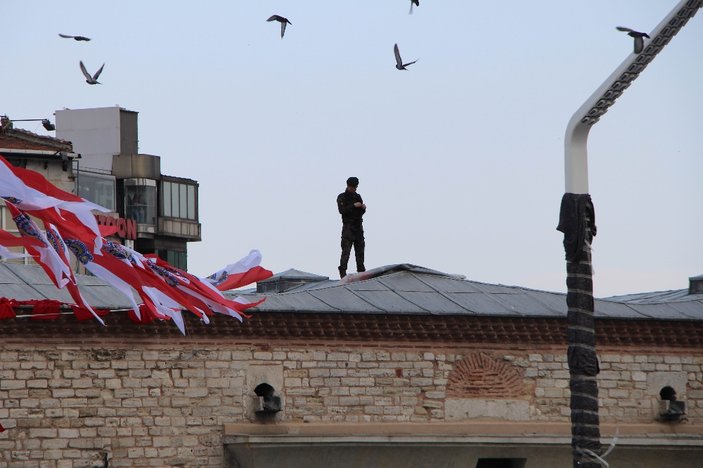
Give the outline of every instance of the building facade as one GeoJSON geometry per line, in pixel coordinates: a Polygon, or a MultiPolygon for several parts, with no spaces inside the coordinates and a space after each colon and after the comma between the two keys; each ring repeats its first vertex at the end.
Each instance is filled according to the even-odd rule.
{"type": "MultiPolygon", "coordinates": [[[[53,185],[110,209],[113,213],[97,215],[98,223],[118,227],[114,237],[143,254],[155,254],[177,267],[187,270],[187,242],[201,241],[198,208],[198,182],[192,179],[166,175],[161,173],[159,156],[138,153],[137,113],[117,107],[91,109],[65,110],[56,112],[58,138],[37,134],[15,127],[10,118],[3,116],[0,128],[0,152],[11,164],[35,171],[47,178],[53,185]]],[[[10,231],[17,231],[4,206],[0,201],[1,228],[10,231]]],[[[31,263],[31,258],[26,259],[16,261],[31,263]]]]}
{"type": "MultiPolygon", "coordinates": [[[[3,116],[0,125],[0,153],[12,164],[40,173],[54,185],[110,209],[113,213],[97,215],[98,223],[117,226],[116,237],[122,242],[144,254],[155,254],[177,267],[187,270],[187,243],[201,240],[198,210],[198,184],[196,180],[161,174],[160,157],[138,153],[137,113],[117,107],[92,109],[64,110],[56,112],[58,138],[33,133],[16,127],[8,116],[3,116]]],[[[2,202],[0,202],[0,228],[10,231],[17,231],[2,202]]],[[[32,263],[30,257],[13,262],[32,263]]]]}
{"type": "MultiPolygon", "coordinates": [[[[116,298],[99,306],[112,309],[105,328],[91,321],[77,322],[70,315],[49,322],[22,316],[0,322],[0,421],[7,431],[0,433],[0,466],[38,466],[343,467],[393,467],[546,468],[570,466],[569,373],[566,357],[565,295],[476,282],[410,265],[397,265],[371,271],[349,281],[337,281],[292,270],[259,284],[267,299],[243,322],[215,316],[210,326],[188,319],[186,338],[170,323],[132,324],[116,298]]],[[[627,468],[698,467],[703,456],[703,297],[692,285],[688,290],[596,300],[601,430],[604,446],[615,440],[615,448],[607,459],[611,466],[627,468]],[[675,412],[675,400],[685,411],[675,412]]],[[[15,266],[14,276],[0,269],[0,291],[13,291],[29,299],[34,290],[23,287],[15,266]]]]}
{"type": "MultiPolygon", "coordinates": [[[[76,166],[76,191],[80,196],[115,211],[124,225],[131,228],[125,231],[128,243],[139,252],[145,254],[155,254],[177,267],[187,270],[187,243],[201,240],[201,230],[198,212],[198,182],[192,179],[170,176],[161,174],[160,156],[138,153],[138,112],[116,107],[59,110],[55,112],[57,137],[72,142],[74,150],[82,156],[76,166]]],[[[113,222],[107,217],[103,222],[113,222]]]]}
{"type": "MultiPolygon", "coordinates": [[[[78,176],[75,167],[75,162],[79,156],[73,151],[72,142],[37,134],[20,128],[16,128],[12,120],[6,116],[1,116],[0,121],[0,153],[10,164],[40,173],[55,186],[65,191],[74,193],[76,182],[78,176]]],[[[0,229],[12,232],[17,232],[16,226],[4,202],[0,199],[0,229]]],[[[13,262],[32,263],[31,257],[30,258],[14,259],[13,262]]]]}

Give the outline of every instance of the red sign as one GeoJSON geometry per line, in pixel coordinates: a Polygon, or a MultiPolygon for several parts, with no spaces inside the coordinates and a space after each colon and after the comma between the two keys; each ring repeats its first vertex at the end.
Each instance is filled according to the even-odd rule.
{"type": "Polygon", "coordinates": [[[124,239],[135,240],[137,239],[137,230],[136,228],[137,224],[134,219],[116,218],[104,215],[95,215],[99,226],[100,225],[116,228],[116,235],[124,239]]]}

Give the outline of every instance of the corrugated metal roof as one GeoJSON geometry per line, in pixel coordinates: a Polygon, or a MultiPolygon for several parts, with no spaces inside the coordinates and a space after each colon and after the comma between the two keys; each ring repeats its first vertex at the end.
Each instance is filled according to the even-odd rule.
{"type": "Polygon", "coordinates": [[[690,296],[687,289],[683,289],[679,290],[675,290],[652,292],[623,295],[604,298],[603,300],[609,301],[633,303],[640,303],[644,304],[651,303],[653,304],[664,303],[679,301],[689,301],[691,294],[690,296]]]}
{"type": "MultiPolygon", "coordinates": [[[[37,300],[52,299],[67,303],[74,303],[66,290],[56,288],[42,269],[36,265],[24,265],[0,262],[0,297],[4,297],[19,300],[37,300]]],[[[96,277],[85,275],[76,275],[79,287],[87,302],[95,308],[115,310],[122,309],[128,309],[132,307],[128,299],[119,291],[96,277]]]]}
{"type": "MultiPolygon", "coordinates": [[[[490,284],[467,280],[461,277],[407,264],[385,266],[341,281],[320,281],[298,287],[283,293],[244,293],[235,290],[231,294],[252,298],[266,297],[266,301],[253,310],[261,312],[289,312],[424,315],[463,315],[505,317],[565,317],[567,311],[565,294],[535,290],[521,287],[490,284]]],[[[688,289],[596,299],[595,304],[595,316],[604,318],[674,320],[703,320],[703,294],[688,294],[688,289]]],[[[0,296],[21,300],[42,299],[53,299],[68,303],[73,302],[67,292],[56,288],[39,266],[0,263],[0,296]]],[[[132,308],[129,300],[120,292],[93,276],[77,275],[80,288],[87,301],[95,307],[114,310],[132,308]]],[[[313,280],[320,276],[305,273],[313,280]]]]}
{"type": "MultiPolygon", "coordinates": [[[[268,299],[254,310],[265,312],[305,312],[373,314],[405,314],[513,316],[524,317],[565,317],[567,312],[565,294],[542,291],[519,287],[483,283],[467,280],[461,277],[407,264],[401,264],[384,267],[337,281],[325,281],[299,287],[283,293],[253,295],[268,299]]],[[[601,299],[595,301],[595,317],[672,320],[703,320],[703,294],[691,295],[685,290],[601,299]]]]}

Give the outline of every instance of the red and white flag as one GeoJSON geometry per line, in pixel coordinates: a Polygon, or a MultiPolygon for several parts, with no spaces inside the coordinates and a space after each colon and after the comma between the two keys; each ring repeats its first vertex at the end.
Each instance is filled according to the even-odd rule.
{"type": "Polygon", "coordinates": [[[144,268],[137,263],[132,261],[128,252],[119,244],[103,239],[101,250],[93,254],[85,243],[79,239],[64,237],[66,244],[72,252],[85,266],[87,270],[110,284],[125,294],[131,301],[133,310],[137,317],[141,319],[141,310],[134,299],[133,291],[137,293],[142,300],[149,314],[161,319],[165,318],[149,295],[144,292],[143,287],[152,286],[158,288],[163,282],[146,273],[142,275],[144,268]]]}
{"type": "Polygon", "coordinates": [[[19,209],[60,226],[65,223],[63,212],[73,213],[74,219],[97,236],[97,242],[102,238],[93,210],[109,212],[110,210],[71,193],[62,190],[52,184],[43,176],[37,172],[13,166],[0,155],[0,196],[14,203],[19,209]]]}
{"type": "MultiPolygon", "coordinates": [[[[206,322],[208,310],[206,306],[178,289],[178,279],[158,267],[141,254],[127,247],[104,238],[100,253],[95,255],[90,254],[87,250],[87,246],[78,240],[74,239],[67,241],[68,246],[89,270],[112,284],[121,284],[125,283],[137,293],[144,303],[151,318],[165,319],[169,318],[175,321],[179,325],[180,315],[172,313],[176,310],[188,310],[206,322]]],[[[140,309],[133,311],[141,320],[140,309]]]]}
{"type": "Polygon", "coordinates": [[[76,304],[85,308],[104,326],[103,320],[98,316],[79,291],[75,276],[70,266],[67,249],[60,235],[54,226],[49,223],[45,222],[46,232],[42,231],[30,217],[10,202],[5,202],[22,237],[31,241],[24,245],[26,249],[43,269],[58,288],[66,288],[76,304]]]}
{"type": "MultiPolygon", "coordinates": [[[[4,260],[11,259],[16,259],[20,258],[29,257],[30,255],[24,253],[18,252],[14,252],[2,245],[0,245],[0,258],[4,260]]],[[[0,244],[3,242],[0,240],[0,244]]]]}
{"type": "Polygon", "coordinates": [[[0,229],[0,258],[5,259],[14,259],[27,257],[32,255],[21,252],[16,252],[12,251],[7,247],[24,247],[25,249],[33,245],[37,246],[41,245],[40,241],[32,238],[18,237],[11,233],[4,230],[0,229]]]}
{"type": "Polygon", "coordinates": [[[109,210],[54,186],[39,173],[12,166],[0,155],[0,197],[6,200],[22,236],[18,237],[0,231],[0,256],[16,255],[5,247],[23,246],[43,268],[58,288],[67,287],[77,305],[89,311],[102,323],[100,318],[81,295],[75,277],[68,261],[68,249],[92,273],[110,284],[127,296],[139,321],[146,322],[156,319],[171,319],[184,334],[185,326],[181,313],[185,308],[205,322],[209,324],[208,315],[214,312],[229,315],[242,321],[243,311],[264,301],[249,302],[240,298],[232,300],[224,297],[220,291],[238,288],[271,277],[272,272],[260,266],[261,253],[253,249],[248,256],[220,270],[207,279],[202,279],[178,269],[159,259],[150,259],[133,250],[104,238],[93,214],[94,210],[108,212],[109,210]],[[28,215],[42,220],[46,229],[45,234],[28,215]],[[134,292],[143,300],[141,307],[136,302],[134,292]],[[140,317],[145,310],[148,316],[140,317]]]}
{"type": "Polygon", "coordinates": [[[148,258],[161,268],[166,270],[179,279],[180,283],[178,287],[206,306],[210,310],[217,313],[230,316],[242,321],[242,316],[248,317],[243,311],[262,303],[264,299],[254,302],[250,302],[240,298],[232,300],[225,297],[220,290],[216,288],[206,280],[174,267],[161,259],[153,255],[149,255],[148,258]]]}
{"type": "Polygon", "coordinates": [[[72,273],[70,267],[59,255],[49,242],[45,234],[29,216],[10,202],[5,202],[8,208],[21,236],[36,241],[33,245],[26,246],[27,250],[48,275],[57,288],[63,288],[70,280],[72,273]]]}
{"type": "Polygon", "coordinates": [[[78,287],[76,278],[70,267],[68,249],[56,227],[52,224],[45,221],[44,224],[46,231],[46,237],[49,242],[58,255],[68,268],[69,274],[69,280],[65,286],[75,303],[89,312],[99,322],[103,325],[105,324],[101,317],[95,311],[82,295],[78,287]]]}
{"type": "Polygon", "coordinates": [[[248,285],[252,283],[264,280],[273,276],[272,272],[260,266],[262,256],[258,250],[252,250],[247,256],[232,264],[228,265],[209,276],[206,279],[220,291],[224,291],[241,287],[248,285]]]}

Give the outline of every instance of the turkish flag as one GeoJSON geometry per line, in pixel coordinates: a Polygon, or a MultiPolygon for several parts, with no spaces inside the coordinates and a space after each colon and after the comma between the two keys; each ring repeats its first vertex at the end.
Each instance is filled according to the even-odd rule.
{"type": "Polygon", "coordinates": [[[223,291],[234,289],[248,285],[252,283],[264,280],[273,276],[272,272],[260,266],[262,256],[258,250],[252,250],[247,256],[232,264],[226,266],[215,273],[207,277],[208,281],[215,286],[218,290],[223,291]]]}

